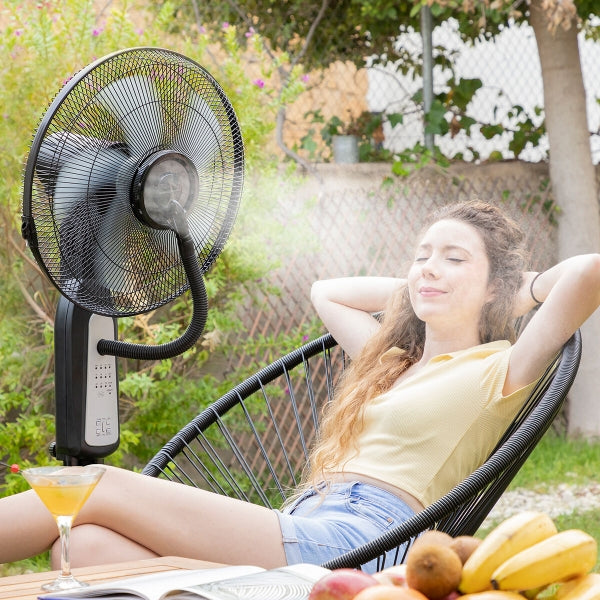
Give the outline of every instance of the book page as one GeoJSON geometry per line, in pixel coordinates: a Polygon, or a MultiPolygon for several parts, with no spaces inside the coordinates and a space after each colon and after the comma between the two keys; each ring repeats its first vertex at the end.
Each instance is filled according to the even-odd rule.
{"type": "Polygon", "coordinates": [[[66,600],[74,598],[106,598],[112,600],[130,600],[134,599],[149,600],[157,600],[168,591],[178,588],[260,572],[262,568],[254,566],[228,566],[215,568],[194,570],[185,570],[179,569],[135,577],[94,585],[80,589],[50,593],[39,596],[40,600],[66,600]]]}
{"type": "Polygon", "coordinates": [[[204,584],[187,587],[181,590],[173,590],[162,597],[166,600],[299,600],[307,600],[314,583],[329,571],[316,565],[308,564],[299,564],[240,576],[204,584]]]}

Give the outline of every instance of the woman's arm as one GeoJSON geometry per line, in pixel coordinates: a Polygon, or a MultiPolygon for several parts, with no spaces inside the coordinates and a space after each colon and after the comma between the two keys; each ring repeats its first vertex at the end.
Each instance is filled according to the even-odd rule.
{"type": "Polygon", "coordinates": [[[516,304],[523,309],[529,303],[532,308],[536,304],[532,296],[543,303],[523,331],[516,342],[512,353],[504,391],[509,393],[528,383],[536,378],[569,338],[596,310],[600,305],[600,254],[588,254],[569,258],[542,273],[537,278],[535,273],[527,273],[524,277],[524,282],[518,295],[516,304]]]}
{"type": "Polygon", "coordinates": [[[537,284],[535,280],[541,277],[542,273],[534,272],[525,272],[523,275],[523,282],[516,296],[513,314],[514,318],[524,316],[538,304],[536,300],[542,303],[542,299],[532,295],[531,287],[532,283],[537,284]]]}
{"type": "Polygon", "coordinates": [[[387,277],[349,277],[316,281],[311,288],[311,300],[318,314],[325,326],[348,355],[353,359],[360,352],[367,341],[379,329],[379,323],[371,314],[383,310],[390,297],[397,289],[406,284],[406,279],[387,277]]]}

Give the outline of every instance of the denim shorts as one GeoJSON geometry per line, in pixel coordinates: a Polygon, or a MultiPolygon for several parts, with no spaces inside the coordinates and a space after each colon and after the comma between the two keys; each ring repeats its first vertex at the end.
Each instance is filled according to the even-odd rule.
{"type": "MultiPolygon", "coordinates": [[[[306,491],[291,504],[280,511],[276,510],[279,519],[287,562],[291,564],[303,562],[307,563],[320,564],[372,540],[378,536],[411,517],[414,513],[413,509],[392,493],[365,483],[356,481],[350,482],[333,483],[324,495],[312,489],[306,491]]],[[[378,562],[374,560],[361,568],[367,572],[376,572],[378,562]]]]}

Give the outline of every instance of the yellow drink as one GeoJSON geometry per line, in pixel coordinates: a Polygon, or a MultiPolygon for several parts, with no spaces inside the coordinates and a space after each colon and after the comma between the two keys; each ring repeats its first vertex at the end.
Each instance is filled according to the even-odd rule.
{"type": "Polygon", "coordinates": [[[106,468],[98,465],[86,466],[59,466],[37,467],[23,470],[22,474],[54,518],[58,527],[61,543],[61,573],[54,582],[43,585],[41,589],[53,591],[70,589],[87,585],[75,579],[71,573],[69,553],[69,535],[73,519],[91,494],[106,468]]]}
{"type": "Polygon", "coordinates": [[[97,482],[77,484],[66,484],[50,481],[46,483],[42,482],[31,483],[31,486],[54,517],[63,516],[69,516],[74,517],[79,511],[95,487],[97,482]]]}

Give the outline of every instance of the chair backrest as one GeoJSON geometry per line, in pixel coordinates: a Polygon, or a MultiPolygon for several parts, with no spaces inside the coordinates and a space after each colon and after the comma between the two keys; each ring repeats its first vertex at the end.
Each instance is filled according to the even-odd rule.
{"type": "Polygon", "coordinates": [[[265,367],[233,388],[205,409],[167,443],[144,468],[143,473],[153,476],[159,476],[270,507],[278,507],[300,480],[308,455],[310,445],[318,429],[319,417],[323,403],[332,400],[336,382],[343,370],[345,357],[332,336],[327,334],[302,346],[265,367]]]}
{"type": "MultiPolygon", "coordinates": [[[[299,481],[306,462],[310,445],[319,426],[319,415],[324,402],[331,401],[336,382],[343,370],[345,357],[331,335],[325,335],[280,358],[235,387],[204,410],[166,444],[144,468],[143,474],[159,476],[270,507],[278,507],[299,481]]],[[[560,410],[576,374],[581,354],[581,335],[577,331],[564,347],[559,357],[533,391],[526,403],[485,463],[446,495],[407,521],[370,542],[325,564],[327,568],[357,567],[376,560],[378,570],[392,563],[402,562],[412,540],[426,529],[440,529],[454,536],[475,533],[560,410]]]]}

